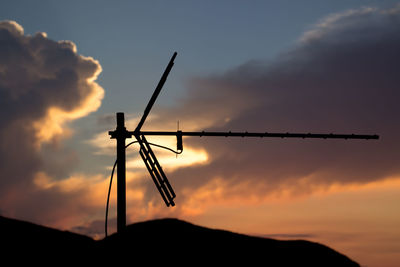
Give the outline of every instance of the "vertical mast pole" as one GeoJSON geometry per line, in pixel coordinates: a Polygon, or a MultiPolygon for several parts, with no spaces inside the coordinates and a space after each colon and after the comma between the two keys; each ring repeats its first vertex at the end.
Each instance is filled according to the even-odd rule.
{"type": "Polygon", "coordinates": [[[115,131],[109,132],[112,139],[116,139],[117,143],[117,206],[117,232],[122,233],[126,228],[126,153],[125,142],[126,138],[130,138],[132,135],[125,129],[124,113],[120,112],[116,114],[117,126],[115,131]]]}
{"type": "Polygon", "coordinates": [[[124,231],[126,226],[126,160],[125,141],[126,137],[125,136],[124,131],[126,131],[124,119],[124,113],[117,113],[116,117],[117,119],[117,146],[117,232],[120,233],[124,231]]]}

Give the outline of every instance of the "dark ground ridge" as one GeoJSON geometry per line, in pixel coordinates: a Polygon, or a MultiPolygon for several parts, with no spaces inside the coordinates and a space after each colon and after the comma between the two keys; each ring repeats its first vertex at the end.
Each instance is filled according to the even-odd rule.
{"type": "Polygon", "coordinates": [[[67,231],[63,231],[0,216],[0,231],[1,253],[3,261],[16,264],[21,263],[38,263],[55,266],[70,264],[87,265],[110,263],[120,263],[126,266],[162,265],[167,266],[213,266],[219,264],[225,266],[233,265],[258,266],[360,266],[358,264],[342,254],[322,244],[303,240],[286,240],[282,241],[269,238],[257,237],[235,233],[229,231],[212,229],[192,224],[181,220],[168,218],[137,223],[127,226],[125,234],[114,234],[101,240],[96,241],[89,237],[67,231]]]}

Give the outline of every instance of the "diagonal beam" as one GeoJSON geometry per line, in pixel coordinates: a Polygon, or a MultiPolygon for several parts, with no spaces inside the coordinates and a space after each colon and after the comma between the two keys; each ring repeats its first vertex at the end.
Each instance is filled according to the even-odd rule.
{"type": "Polygon", "coordinates": [[[163,74],[156,88],[144,111],[144,113],[140,121],[137,126],[135,131],[140,131],[141,127],[142,127],[145,121],[161,90],[163,86],[166,81],[169,74],[174,64],[174,60],[177,54],[176,52],[175,52],[172,57],[163,74]]]}
{"type": "Polygon", "coordinates": [[[176,206],[173,200],[176,196],[176,195],[165,174],[149,144],[144,136],[135,136],[138,141],[140,145],[140,149],[139,153],[143,160],[152,178],[152,179],[156,186],[164,201],[167,206],[176,206]]]}

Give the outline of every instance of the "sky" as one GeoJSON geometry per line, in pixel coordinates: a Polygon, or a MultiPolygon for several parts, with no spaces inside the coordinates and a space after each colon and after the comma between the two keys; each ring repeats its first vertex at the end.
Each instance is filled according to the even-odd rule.
{"type": "MultiPolygon", "coordinates": [[[[234,131],[379,134],[380,140],[341,140],[209,138],[183,138],[184,152],[179,156],[158,148],[154,150],[177,195],[175,208],[166,208],[133,145],[127,150],[127,223],[172,216],[205,226],[254,235],[283,239],[305,239],[325,244],[365,266],[395,266],[400,260],[400,217],[398,205],[400,198],[400,128],[397,121],[400,77],[398,73],[400,58],[400,1],[250,1],[87,1],[3,1],[0,6],[0,170],[0,214],[98,238],[103,238],[106,198],[112,165],[115,160],[115,140],[109,140],[108,131],[116,129],[115,112],[125,112],[127,130],[134,130],[153,91],[172,54],[178,52],[174,66],[143,129],[176,131],[178,122],[182,131],[234,131]]],[[[116,232],[116,191],[112,190],[108,232],[116,232]]],[[[149,141],[175,148],[176,138],[149,137],[149,141]]]]}

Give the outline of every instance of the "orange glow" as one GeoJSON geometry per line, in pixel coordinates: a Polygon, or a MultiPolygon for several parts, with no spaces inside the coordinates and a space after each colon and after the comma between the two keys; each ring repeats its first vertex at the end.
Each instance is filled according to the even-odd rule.
{"type": "MultiPolygon", "coordinates": [[[[59,213],[56,217],[51,226],[63,229],[69,229],[77,225],[85,225],[88,215],[89,214],[85,214],[85,210],[100,210],[98,220],[104,220],[104,216],[107,193],[109,182],[109,177],[105,178],[101,175],[94,175],[90,176],[82,174],[78,174],[72,175],[66,179],[60,180],[55,180],[43,172],[38,172],[33,180],[37,190],[41,190],[54,192],[58,192],[66,197],[70,196],[74,196],[72,202],[65,203],[62,208],[60,207],[59,213]]],[[[142,201],[144,197],[144,190],[141,188],[127,188],[127,198],[132,206],[140,206],[136,203],[142,201]]],[[[110,200],[110,216],[111,218],[115,216],[112,212],[112,208],[116,206],[116,189],[114,184],[110,200]]],[[[135,174],[128,172],[127,175],[127,181],[128,183],[138,178],[135,174]]],[[[92,217],[91,216],[90,220],[97,219],[92,217]]]]}
{"type": "MultiPolygon", "coordinates": [[[[153,146],[152,147],[156,155],[158,160],[162,166],[170,171],[183,167],[191,166],[201,164],[206,164],[209,159],[208,153],[203,149],[194,148],[186,144],[184,139],[184,151],[176,157],[173,153],[167,150],[153,146]]],[[[115,156],[115,142],[111,140],[106,132],[97,134],[92,140],[86,141],[97,148],[95,154],[102,155],[108,155],[115,156]]],[[[137,152],[139,148],[138,144],[134,144],[127,149],[127,160],[126,167],[131,170],[138,169],[145,171],[145,165],[137,152]]],[[[149,142],[162,145],[176,150],[176,137],[148,137],[149,142]]],[[[133,138],[126,141],[127,144],[133,141],[133,138]]],[[[111,166],[107,167],[111,169],[111,166]]]]}
{"type": "MultiPolygon", "coordinates": [[[[200,164],[206,164],[208,161],[208,156],[207,152],[203,149],[196,149],[184,144],[184,149],[183,153],[177,156],[171,152],[167,150],[153,146],[153,149],[156,155],[158,160],[162,165],[165,169],[170,171],[178,168],[200,164]]],[[[176,138],[166,137],[149,137],[148,140],[149,142],[162,145],[176,150],[176,138]]],[[[138,168],[145,168],[142,159],[136,154],[132,154],[133,158],[129,155],[127,163],[127,168],[133,169],[138,168]]]]}
{"type": "MultiPolygon", "coordinates": [[[[244,182],[230,187],[228,182],[219,176],[197,189],[183,189],[179,194],[185,202],[174,208],[166,209],[158,198],[144,203],[144,189],[127,187],[127,215],[130,222],[162,217],[177,217],[206,226],[255,235],[271,235],[275,238],[283,233],[290,239],[296,238],[296,234],[305,235],[304,239],[323,243],[347,255],[362,264],[366,262],[377,265],[382,259],[382,255],[386,255],[385,262],[394,267],[400,251],[392,251],[400,237],[400,214],[394,213],[400,200],[400,177],[391,177],[382,181],[377,181],[366,184],[335,185],[328,187],[322,186],[307,194],[291,194],[289,190],[282,193],[272,192],[261,195],[254,185],[244,182]],[[372,249],[380,253],[370,253],[372,249]]],[[[79,198],[68,204],[73,206],[101,210],[99,220],[103,220],[105,200],[109,180],[99,175],[88,176],[76,174],[59,181],[52,179],[44,173],[38,173],[33,181],[38,189],[58,191],[64,194],[79,193],[79,198]]],[[[78,225],[85,225],[85,215],[74,210],[74,212],[63,212],[54,226],[65,229],[78,225]]],[[[127,172],[127,183],[141,178],[135,173],[127,172]]],[[[111,208],[116,206],[115,186],[111,196],[111,208]]]]}
{"type": "Polygon", "coordinates": [[[66,111],[57,107],[50,107],[47,111],[46,116],[33,123],[33,128],[35,129],[38,142],[37,146],[44,142],[48,142],[57,136],[67,137],[71,134],[71,130],[67,129],[64,125],[68,122],[85,116],[99,108],[104,95],[104,89],[99,85],[95,81],[102,70],[100,64],[92,58],[80,56],[85,60],[89,60],[96,64],[97,68],[94,74],[81,83],[85,87],[90,87],[91,92],[75,109],[66,111]]]}
{"type": "MultiPolygon", "coordinates": [[[[187,218],[193,222],[215,228],[228,229],[233,231],[255,235],[285,235],[290,239],[297,239],[296,234],[305,235],[304,239],[323,243],[345,254],[358,262],[362,265],[367,263],[376,266],[383,262],[388,266],[397,266],[397,260],[400,256],[400,246],[400,213],[394,212],[400,202],[400,177],[391,177],[382,181],[377,181],[365,184],[337,185],[329,187],[321,187],[310,193],[302,195],[280,194],[275,193],[258,196],[251,195],[252,189],[248,187],[242,189],[249,194],[231,195],[226,192],[225,183],[220,179],[216,179],[197,190],[185,193],[191,196],[182,209],[184,218],[187,218]]],[[[238,188],[246,185],[242,184],[238,188]]]]}
{"type": "MultiPolygon", "coordinates": [[[[46,190],[54,189],[62,193],[68,194],[69,193],[80,192],[85,193],[81,195],[85,199],[85,203],[91,206],[104,206],[103,203],[105,203],[106,195],[109,184],[109,179],[99,175],[88,176],[83,174],[78,174],[70,176],[66,179],[60,180],[55,180],[50,177],[44,172],[40,172],[36,174],[34,179],[34,183],[39,189],[46,190]]],[[[141,200],[144,196],[142,190],[134,190],[128,187],[127,193],[131,199],[141,200]]],[[[128,172],[127,175],[127,182],[130,182],[138,178],[135,174],[128,172]]],[[[111,201],[116,201],[116,195],[115,193],[111,195],[111,201]]]]}
{"type": "MultiPolygon", "coordinates": [[[[185,204],[183,204],[190,214],[200,214],[208,209],[208,207],[216,205],[231,206],[258,206],[266,203],[283,205],[306,201],[310,199],[325,198],[341,195],[346,196],[361,194],[369,194],[389,191],[390,190],[400,190],[400,177],[392,177],[384,180],[371,182],[366,184],[350,184],[346,185],[336,184],[328,186],[326,185],[314,186],[312,190],[308,190],[300,194],[298,191],[298,185],[294,184],[290,186],[282,186],[282,188],[274,191],[268,191],[262,192],[262,185],[256,185],[247,181],[237,183],[232,185],[222,178],[215,178],[211,180],[206,184],[196,189],[185,189],[182,193],[187,199],[185,204]]],[[[304,178],[307,182],[299,180],[300,184],[310,182],[308,178],[304,178]]]]}

